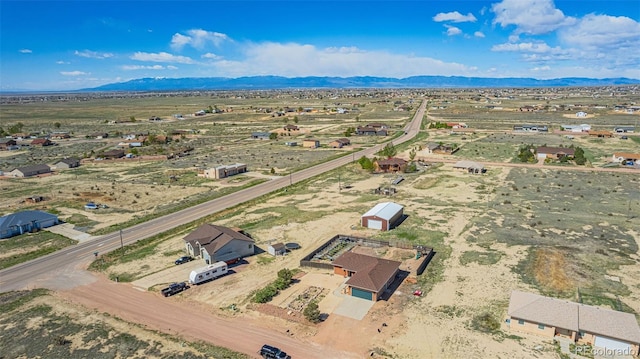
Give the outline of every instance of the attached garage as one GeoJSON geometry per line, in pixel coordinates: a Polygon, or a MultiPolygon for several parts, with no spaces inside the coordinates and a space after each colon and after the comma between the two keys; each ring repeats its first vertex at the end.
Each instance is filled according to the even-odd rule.
{"type": "Polygon", "coordinates": [[[607,349],[619,351],[625,353],[631,353],[631,344],[625,342],[610,338],[596,335],[595,337],[594,344],[595,347],[605,348],[607,349]]]}
{"type": "Polygon", "coordinates": [[[371,292],[352,287],[351,290],[351,295],[354,297],[360,298],[368,300],[373,300],[373,293],[371,292]]]}
{"type": "Polygon", "coordinates": [[[403,206],[392,202],[386,202],[378,204],[361,216],[361,224],[363,227],[385,231],[389,230],[403,217],[403,206]]]}

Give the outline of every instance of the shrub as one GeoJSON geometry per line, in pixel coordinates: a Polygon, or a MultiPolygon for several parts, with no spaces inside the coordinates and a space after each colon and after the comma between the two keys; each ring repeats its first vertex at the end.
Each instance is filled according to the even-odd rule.
{"type": "Polygon", "coordinates": [[[319,311],[317,303],[315,301],[311,301],[305,308],[303,312],[303,314],[307,320],[308,320],[313,323],[317,323],[321,321],[320,316],[320,311],[319,311]]]}

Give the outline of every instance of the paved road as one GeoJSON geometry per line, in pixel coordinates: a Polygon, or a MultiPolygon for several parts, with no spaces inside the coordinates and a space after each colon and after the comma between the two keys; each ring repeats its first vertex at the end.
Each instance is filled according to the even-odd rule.
{"type": "MultiPolygon", "coordinates": [[[[29,288],[40,287],[52,289],[66,289],[91,282],[93,277],[80,270],[93,260],[95,252],[104,253],[117,249],[122,245],[130,244],[223,210],[302,181],[347,164],[362,156],[371,156],[383,148],[384,144],[380,144],[359,152],[308,168],[284,177],[279,178],[236,192],[232,194],[127,228],[121,232],[114,232],[61,250],[52,254],[0,271],[0,292],[29,288]]],[[[417,135],[426,112],[427,101],[424,99],[411,122],[404,128],[405,134],[391,141],[396,145],[409,141],[417,135]]]]}

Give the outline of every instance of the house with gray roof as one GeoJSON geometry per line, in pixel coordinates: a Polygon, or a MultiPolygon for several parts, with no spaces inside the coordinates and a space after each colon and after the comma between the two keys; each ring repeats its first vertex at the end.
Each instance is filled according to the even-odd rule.
{"type": "Polygon", "coordinates": [[[378,204],[361,216],[361,224],[363,227],[385,231],[387,231],[393,228],[403,216],[403,206],[393,202],[384,202],[378,204]]]}
{"type": "Polygon", "coordinates": [[[29,210],[15,213],[0,217],[0,239],[10,238],[11,237],[26,233],[35,232],[41,229],[53,226],[59,223],[58,217],[43,211],[29,210]]]}
{"type": "Polygon", "coordinates": [[[343,254],[332,262],[334,269],[334,273],[350,278],[345,282],[347,294],[356,297],[373,301],[377,301],[393,282],[399,271],[400,262],[355,253],[348,251],[343,254]]]}
{"type": "Polygon", "coordinates": [[[219,261],[232,262],[244,257],[249,256],[254,254],[254,240],[238,230],[211,224],[204,224],[183,238],[186,248],[188,254],[195,257],[201,257],[208,264],[212,264],[219,261]]]}
{"type": "Polygon", "coordinates": [[[30,177],[50,173],[52,169],[48,165],[44,164],[37,164],[39,165],[34,165],[16,168],[9,172],[9,176],[14,177],[30,177]]]}
{"type": "Polygon", "coordinates": [[[61,160],[54,164],[54,165],[57,170],[64,169],[68,169],[78,167],[80,166],[80,160],[77,158],[72,157],[68,157],[61,160]]]}
{"type": "Polygon", "coordinates": [[[635,315],[607,309],[539,295],[520,291],[512,291],[508,311],[507,324],[512,331],[535,334],[543,337],[554,338],[558,337],[573,341],[578,344],[589,345],[629,355],[640,355],[640,328],[635,315]]]}

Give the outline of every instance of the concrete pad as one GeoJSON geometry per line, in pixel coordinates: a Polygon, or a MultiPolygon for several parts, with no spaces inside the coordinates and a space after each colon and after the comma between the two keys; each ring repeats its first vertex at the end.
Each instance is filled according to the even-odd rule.
{"type": "Polygon", "coordinates": [[[344,295],[340,303],[332,313],[358,320],[362,320],[373,306],[376,302],[368,300],[347,295],[344,295]]]}
{"type": "Polygon", "coordinates": [[[70,223],[64,223],[43,229],[60,235],[68,238],[76,240],[80,242],[86,241],[95,238],[95,237],[87,233],[80,231],[76,230],[74,225],[70,223]]]}

